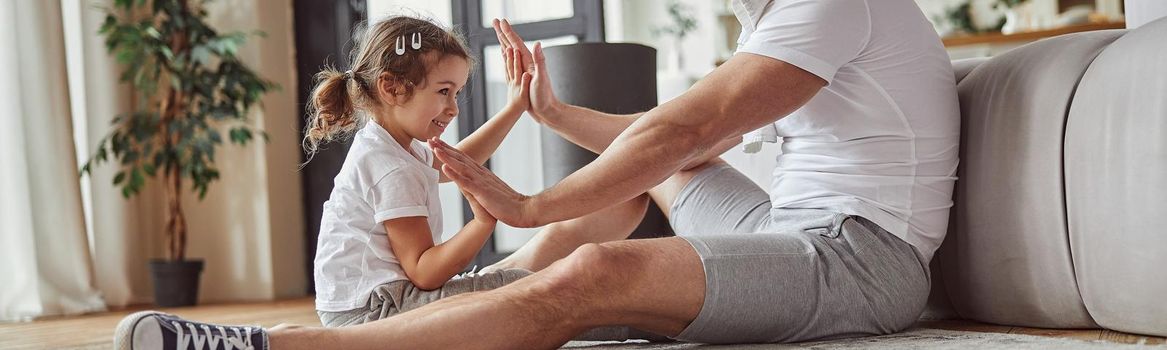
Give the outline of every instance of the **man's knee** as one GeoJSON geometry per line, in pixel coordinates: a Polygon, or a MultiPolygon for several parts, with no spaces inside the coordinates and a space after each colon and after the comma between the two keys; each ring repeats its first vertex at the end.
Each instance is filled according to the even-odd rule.
{"type": "Polygon", "coordinates": [[[621,254],[605,244],[588,243],[581,246],[565,258],[557,262],[549,268],[548,282],[553,285],[554,289],[570,293],[580,293],[582,297],[597,288],[606,288],[624,278],[628,271],[635,269],[632,259],[628,259],[625,254],[621,254]]]}

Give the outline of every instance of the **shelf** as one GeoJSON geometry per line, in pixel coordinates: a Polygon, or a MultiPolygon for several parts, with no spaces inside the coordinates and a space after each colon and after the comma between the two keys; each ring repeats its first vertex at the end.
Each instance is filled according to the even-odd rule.
{"type": "Polygon", "coordinates": [[[942,40],[945,47],[953,47],[983,44],[994,44],[1018,42],[1026,42],[1070,33],[1099,30],[1118,29],[1126,29],[1126,22],[1105,22],[1103,23],[1090,23],[1043,30],[1016,33],[1012,34],[990,33],[975,35],[966,35],[947,37],[942,40]]]}

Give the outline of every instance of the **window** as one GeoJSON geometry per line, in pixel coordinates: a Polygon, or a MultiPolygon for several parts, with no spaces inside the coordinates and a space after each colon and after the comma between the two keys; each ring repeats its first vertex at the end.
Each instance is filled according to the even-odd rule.
{"type": "Polygon", "coordinates": [[[490,28],[493,18],[507,18],[511,24],[518,24],[539,22],[556,19],[572,18],[574,14],[574,10],[572,0],[482,0],[481,21],[484,28],[490,28]]]}

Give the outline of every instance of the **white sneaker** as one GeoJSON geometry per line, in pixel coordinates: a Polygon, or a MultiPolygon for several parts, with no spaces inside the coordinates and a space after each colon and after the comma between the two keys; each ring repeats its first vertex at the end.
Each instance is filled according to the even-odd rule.
{"type": "Polygon", "coordinates": [[[262,328],[249,326],[225,326],[202,323],[186,320],[174,315],[155,311],[142,311],[127,316],[119,323],[114,336],[115,349],[122,350],[162,349],[169,350],[267,350],[267,334],[262,328]]]}

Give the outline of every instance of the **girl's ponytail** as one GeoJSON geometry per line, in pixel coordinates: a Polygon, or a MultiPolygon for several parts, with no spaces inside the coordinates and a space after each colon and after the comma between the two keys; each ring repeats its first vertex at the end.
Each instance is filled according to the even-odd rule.
{"type": "Polygon", "coordinates": [[[310,97],[308,119],[303,142],[303,147],[307,155],[306,162],[311,160],[317,151],[320,144],[332,141],[338,136],[344,135],[356,129],[363,123],[359,123],[359,116],[356,108],[352,89],[358,85],[353,77],[348,73],[339,72],[332,68],[326,68],[316,75],[316,83],[310,97]]]}

